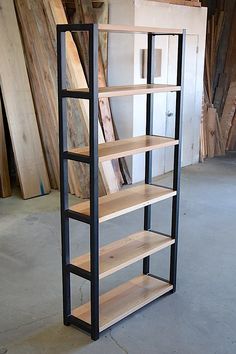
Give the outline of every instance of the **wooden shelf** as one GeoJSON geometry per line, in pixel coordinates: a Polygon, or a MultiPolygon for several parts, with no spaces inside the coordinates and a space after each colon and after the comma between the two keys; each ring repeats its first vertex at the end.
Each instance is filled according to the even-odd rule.
{"type": "MultiPolygon", "coordinates": [[[[158,136],[149,136],[146,135],[125,139],[104,143],[98,145],[98,149],[99,161],[101,162],[140,153],[160,148],[177,145],[179,141],[174,139],[158,136]]],[[[69,150],[70,153],[76,153],[82,155],[89,156],[89,147],[84,147],[80,148],[74,148],[69,150]]]]}
{"type": "MultiPolygon", "coordinates": [[[[149,303],[173,289],[173,286],[167,283],[147,275],[141,275],[100,296],[100,323],[99,330],[102,331],[139,309],[149,303]]],[[[72,311],[72,315],[79,318],[88,323],[91,323],[90,303],[87,303],[72,311]]]]}
{"type": "Polygon", "coordinates": [[[98,24],[98,30],[108,32],[128,33],[126,32],[134,33],[146,33],[165,34],[179,34],[183,33],[183,29],[179,29],[161,28],[152,27],[140,26],[134,26],[122,25],[102,24],[98,24]]]}
{"type": "MultiPolygon", "coordinates": [[[[128,237],[119,240],[100,248],[99,254],[99,278],[101,279],[131,264],[165,248],[173,244],[175,241],[169,237],[164,236],[153,232],[147,231],[143,231],[128,236],[128,237]]],[[[86,270],[90,272],[90,253],[88,253],[72,260],[72,264],[86,270]]]]}
{"type": "MultiPolygon", "coordinates": [[[[99,198],[99,221],[100,223],[133,211],[146,206],[174,196],[176,195],[176,192],[171,189],[147,184],[143,184],[135,187],[125,188],[118,192],[104,196],[99,198]]],[[[80,213],[86,216],[90,215],[90,201],[85,201],[71,207],[69,209],[76,212],[80,213]]]]}
{"type": "MultiPolygon", "coordinates": [[[[153,93],[168,92],[172,92],[181,91],[181,86],[162,84],[140,84],[138,85],[113,86],[105,87],[100,87],[99,89],[98,96],[99,98],[110,97],[127,96],[144,94],[153,93]]],[[[87,88],[80,88],[78,89],[68,89],[64,92],[66,92],[68,97],[72,96],[77,93],[79,94],[79,93],[85,96],[89,93],[89,89],[87,88]]]]}

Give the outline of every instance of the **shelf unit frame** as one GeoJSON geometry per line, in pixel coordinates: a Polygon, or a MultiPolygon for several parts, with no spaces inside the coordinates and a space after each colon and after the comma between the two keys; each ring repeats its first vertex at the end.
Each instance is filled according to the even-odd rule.
{"type": "MultiPolygon", "coordinates": [[[[60,173],[60,195],[62,262],[63,304],[63,317],[65,325],[73,325],[89,333],[93,340],[97,340],[101,331],[99,331],[99,205],[98,172],[99,163],[98,150],[98,99],[99,95],[98,84],[98,30],[109,31],[147,33],[148,48],[147,67],[147,84],[154,84],[154,61],[155,35],[178,35],[177,76],[177,85],[182,88],[176,91],[176,106],[175,139],[179,141],[174,147],[174,157],[173,190],[177,192],[172,198],[171,235],[164,235],[172,238],[175,242],[171,244],[169,280],[150,274],[150,256],[143,258],[143,274],[156,278],[173,285],[171,292],[176,292],[177,254],[178,242],[179,202],[181,159],[181,127],[183,104],[183,91],[185,44],[186,30],[162,30],[153,32],[153,27],[149,33],[148,28],[136,27],[124,26],[124,31],[120,27],[92,24],[73,25],[57,25],[58,91],[59,137],[60,173]],[[68,93],[66,86],[66,32],[74,32],[76,31],[87,31],[89,35],[89,82],[87,91],[72,90],[68,93]],[[67,151],[67,120],[66,97],[71,97],[89,100],[89,156],[67,151]],[[68,160],[76,161],[89,164],[90,168],[90,212],[89,216],[70,210],[68,200],[68,160]],[[70,258],[69,218],[90,224],[90,272],[72,264],[70,258]],[[72,315],[71,306],[71,294],[70,277],[71,273],[89,280],[91,284],[90,298],[91,310],[91,323],[86,322],[72,315]]],[[[148,93],[146,105],[146,135],[153,135],[153,93],[148,93]]],[[[146,151],[145,156],[145,184],[152,184],[152,151],[146,151]]],[[[151,205],[144,206],[144,230],[160,233],[151,229],[151,205]]]]}

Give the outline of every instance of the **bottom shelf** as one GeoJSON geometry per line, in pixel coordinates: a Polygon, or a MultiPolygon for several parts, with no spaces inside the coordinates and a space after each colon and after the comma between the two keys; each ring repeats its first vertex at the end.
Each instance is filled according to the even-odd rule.
{"type": "MultiPolygon", "coordinates": [[[[100,332],[104,330],[142,307],[173,289],[172,285],[160,280],[147,275],[141,275],[123,284],[100,296],[100,324],[99,328],[100,332]]],[[[91,323],[90,307],[90,303],[86,303],[72,311],[72,315],[88,323],[91,323]]]]}

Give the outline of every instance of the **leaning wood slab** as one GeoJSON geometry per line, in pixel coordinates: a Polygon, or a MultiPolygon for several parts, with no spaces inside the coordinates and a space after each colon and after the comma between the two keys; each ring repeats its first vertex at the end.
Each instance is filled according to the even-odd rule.
{"type": "Polygon", "coordinates": [[[26,199],[46,194],[50,191],[50,187],[45,163],[39,134],[31,91],[27,74],[22,45],[14,7],[13,0],[0,0],[0,49],[1,53],[0,58],[0,81],[7,118],[17,170],[23,198],[26,199]]]}

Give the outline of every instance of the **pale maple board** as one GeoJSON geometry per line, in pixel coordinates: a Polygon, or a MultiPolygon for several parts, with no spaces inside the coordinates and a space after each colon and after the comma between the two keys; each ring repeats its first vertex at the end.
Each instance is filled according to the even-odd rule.
{"type": "Polygon", "coordinates": [[[98,24],[98,30],[103,31],[109,32],[128,33],[126,32],[135,33],[146,33],[165,34],[179,34],[183,33],[183,29],[163,28],[152,27],[140,26],[117,25],[110,24],[98,24]]]}
{"type": "MultiPolygon", "coordinates": [[[[123,284],[100,296],[99,330],[102,331],[139,309],[161,296],[174,289],[172,285],[155,278],[145,275],[141,275],[123,284]]],[[[88,323],[91,323],[90,301],[72,311],[72,315],[88,323]]]]}
{"type": "MultiPolygon", "coordinates": [[[[101,144],[99,144],[98,149],[99,160],[100,162],[113,159],[127,156],[140,153],[149,151],[160,148],[177,145],[179,140],[173,140],[175,139],[158,136],[149,136],[143,135],[145,136],[140,136],[126,139],[118,140],[101,144]]],[[[69,152],[75,153],[87,156],[89,156],[89,147],[83,147],[85,148],[70,149],[69,152]]]]}
{"type": "Polygon", "coordinates": [[[5,134],[3,120],[3,114],[2,110],[1,97],[0,100],[0,196],[3,197],[7,197],[11,195],[11,190],[9,172],[8,166],[7,151],[6,147],[5,134]]]}
{"type": "MultiPolygon", "coordinates": [[[[100,87],[99,89],[98,96],[99,98],[104,97],[110,97],[127,96],[145,94],[151,93],[166,92],[172,92],[181,91],[181,86],[162,84],[140,84],[138,85],[130,85],[120,86],[100,87]]],[[[68,93],[71,91],[77,92],[75,91],[80,91],[86,93],[90,91],[86,88],[80,88],[78,89],[68,90],[67,89],[68,93]]]]}
{"type": "MultiPolygon", "coordinates": [[[[141,231],[120,240],[114,242],[103,247],[99,251],[99,278],[101,279],[112,274],[117,271],[124,268],[131,264],[165,248],[173,244],[175,241],[169,237],[164,236],[159,234],[148,231],[141,231]]],[[[86,270],[90,272],[90,253],[88,253],[72,260],[72,264],[86,270]]]]}
{"type": "Polygon", "coordinates": [[[0,49],[1,53],[0,58],[0,81],[7,118],[12,144],[22,195],[25,199],[45,194],[50,191],[50,187],[45,163],[35,113],[32,96],[27,73],[21,40],[14,7],[13,0],[0,0],[0,49]]]}
{"type": "MultiPolygon", "coordinates": [[[[99,198],[99,221],[100,223],[125,214],[146,206],[174,196],[176,195],[176,191],[167,188],[151,185],[146,184],[137,186],[126,188],[118,192],[105,196],[99,198]]],[[[76,212],[89,216],[90,214],[90,201],[86,201],[70,207],[69,209],[76,212]]]]}

